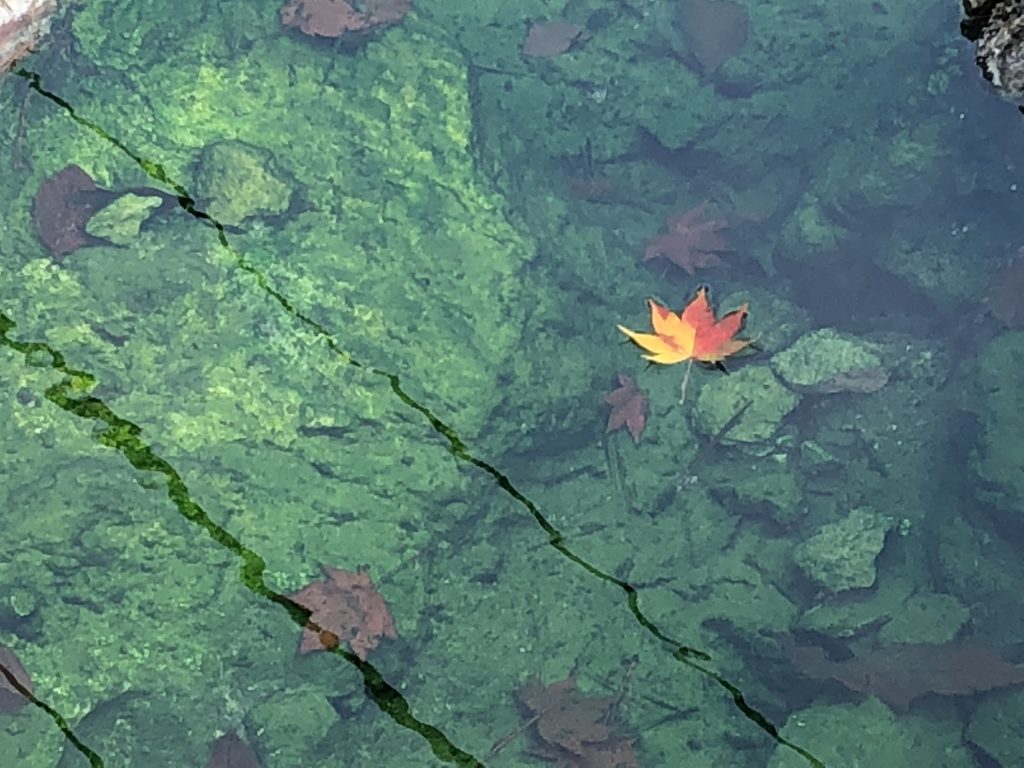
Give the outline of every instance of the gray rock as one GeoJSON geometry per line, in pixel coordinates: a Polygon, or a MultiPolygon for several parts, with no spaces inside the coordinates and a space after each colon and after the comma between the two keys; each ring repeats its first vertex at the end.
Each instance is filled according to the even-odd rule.
{"type": "Polygon", "coordinates": [[[879,345],[852,335],[842,334],[833,329],[826,328],[803,335],[788,348],[773,356],[770,362],[772,369],[789,386],[798,390],[827,393],[844,391],[871,392],[881,388],[889,380],[879,345]]]}
{"type": "Polygon", "coordinates": [[[894,521],[865,508],[852,510],[846,518],[823,526],[808,539],[798,545],[794,553],[794,561],[811,581],[832,592],[839,592],[851,589],[872,587],[876,578],[875,560],[884,547],[886,533],[894,527],[894,521]]]}

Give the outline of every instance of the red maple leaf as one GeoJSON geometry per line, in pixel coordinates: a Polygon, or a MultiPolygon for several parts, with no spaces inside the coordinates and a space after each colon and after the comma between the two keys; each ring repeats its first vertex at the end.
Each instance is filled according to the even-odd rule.
{"type": "Polygon", "coordinates": [[[678,315],[652,299],[647,300],[651,309],[653,333],[639,333],[619,325],[618,329],[649,354],[643,356],[653,363],[670,364],[695,360],[706,363],[718,363],[753,343],[750,339],[735,338],[742,329],[749,312],[746,303],[717,319],[707,296],[707,288],[701,287],[695,296],[678,315]]]}
{"type": "Polygon", "coordinates": [[[692,275],[697,269],[720,265],[722,261],[718,254],[728,248],[728,244],[724,236],[720,233],[726,226],[725,220],[709,219],[704,216],[704,203],[689,210],[669,217],[667,221],[668,232],[654,237],[645,245],[644,261],[660,258],[667,259],[692,275]]]}
{"type": "Polygon", "coordinates": [[[678,315],[652,299],[648,300],[651,311],[652,333],[639,333],[618,324],[618,329],[646,352],[644,356],[649,362],[668,365],[688,361],[686,373],[680,387],[680,404],[684,401],[692,364],[694,360],[725,370],[722,361],[753,343],[752,339],[737,338],[749,313],[746,303],[717,319],[707,296],[707,288],[701,287],[695,296],[678,315]]]}
{"type": "Polygon", "coordinates": [[[381,637],[396,638],[397,634],[393,618],[386,603],[373,584],[367,572],[350,572],[328,566],[321,566],[329,580],[312,582],[301,590],[289,596],[293,601],[312,611],[311,620],[318,629],[303,628],[299,648],[301,654],[337,647],[340,642],[347,642],[354,654],[365,660],[367,653],[378,645],[381,637]]]}
{"type": "Polygon", "coordinates": [[[738,308],[727,313],[720,318],[716,318],[708,298],[706,287],[701,287],[695,297],[684,309],[680,316],[683,322],[691,324],[695,329],[693,359],[707,363],[718,363],[753,343],[751,339],[737,339],[736,336],[742,329],[749,312],[747,304],[743,304],[738,308]]]}
{"type": "Polygon", "coordinates": [[[624,374],[618,374],[619,386],[604,396],[604,402],[612,406],[605,433],[615,431],[624,427],[628,430],[634,442],[638,443],[645,427],[648,404],[647,396],[637,387],[633,378],[624,374]]]}

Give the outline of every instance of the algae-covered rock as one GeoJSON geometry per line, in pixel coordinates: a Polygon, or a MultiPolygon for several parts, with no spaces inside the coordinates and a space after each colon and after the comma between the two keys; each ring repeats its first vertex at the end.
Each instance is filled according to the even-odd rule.
{"type": "Polygon", "coordinates": [[[801,615],[795,626],[799,629],[842,640],[850,639],[872,627],[876,628],[898,614],[917,586],[912,579],[901,576],[879,579],[875,589],[824,595],[822,601],[811,607],[801,615]]]}
{"type": "Polygon", "coordinates": [[[805,514],[800,487],[795,474],[788,465],[785,454],[772,454],[762,457],[754,458],[744,456],[731,461],[725,460],[718,461],[701,472],[701,481],[717,493],[733,499],[745,515],[755,518],[766,517],[782,525],[791,524],[805,514]]]}
{"type": "MultiPolygon", "coordinates": [[[[117,696],[96,706],[75,725],[75,734],[92,749],[102,756],[106,766],[124,766],[145,765],[154,768],[173,768],[182,765],[182,755],[189,741],[187,727],[175,709],[175,703],[163,697],[140,692],[132,692],[117,696]]],[[[87,762],[77,750],[66,748],[56,768],[73,768],[87,762]]]]}
{"type": "Polygon", "coordinates": [[[798,546],[794,553],[794,561],[812,581],[833,592],[870,587],[876,580],[875,559],[883,549],[887,532],[893,527],[893,520],[861,507],[852,511],[844,519],[824,525],[814,534],[798,546]]]}
{"type": "Polygon", "coordinates": [[[848,230],[832,219],[819,198],[813,194],[806,194],[796,207],[783,228],[782,234],[787,258],[793,260],[817,260],[821,251],[833,251],[849,236],[848,230]]]}
{"type": "Polygon", "coordinates": [[[985,396],[971,399],[970,405],[978,411],[982,427],[982,432],[975,457],[976,470],[984,481],[979,490],[989,503],[993,503],[1013,515],[1020,515],[1024,505],[1024,442],[1020,439],[1024,428],[1024,389],[1019,385],[1020,373],[1024,368],[1024,332],[1003,333],[990,342],[980,354],[978,369],[978,390],[985,396]]]}
{"type": "Polygon", "coordinates": [[[795,388],[823,392],[850,391],[871,391],[885,383],[882,354],[879,346],[869,341],[827,328],[811,332],[799,338],[793,345],[772,357],[771,366],[777,375],[788,385],[795,388]]]}
{"type": "Polygon", "coordinates": [[[61,732],[54,727],[53,721],[47,713],[37,707],[25,707],[15,714],[0,714],[0,754],[4,755],[4,764],[24,768],[52,768],[58,761],[62,752],[67,751],[68,743],[61,732]]]}
{"type": "Polygon", "coordinates": [[[247,723],[252,731],[259,734],[260,744],[271,765],[301,765],[306,763],[316,744],[325,737],[338,718],[322,689],[310,685],[282,691],[254,706],[247,716],[247,723]]]}
{"type": "Polygon", "coordinates": [[[128,193],[119,197],[92,216],[86,225],[86,231],[92,236],[105,239],[117,245],[128,245],[138,237],[140,228],[153,211],[162,204],[162,199],[156,196],[128,193]]]}
{"type": "Polygon", "coordinates": [[[941,305],[951,306],[959,302],[972,300],[985,290],[990,277],[988,270],[978,270],[972,258],[978,246],[974,237],[962,236],[952,239],[948,231],[937,233],[930,227],[928,233],[920,233],[917,239],[900,238],[879,253],[876,257],[883,267],[926,293],[941,305]]]}
{"type": "Polygon", "coordinates": [[[243,142],[233,140],[211,143],[203,149],[195,170],[195,191],[208,214],[223,224],[235,226],[249,218],[267,214],[279,214],[286,210],[290,203],[292,189],[271,170],[272,162],[270,151],[243,142]]]}
{"type": "Polygon", "coordinates": [[[893,612],[890,619],[879,631],[879,641],[884,645],[929,643],[936,644],[951,642],[970,617],[970,611],[954,596],[947,594],[924,592],[909,597],[897,611],[893,612]]]}
{"type": "Polygon", "coordinates": [[[999,766],[1024,766],[1024,730],[1019,726],[1024,720],[1024,691],[1017,690],[1004,692],[985,697],[971,718],[966,733],[968,739],[997,761],[999,766]]]}
{"type": "MultiPolygon", "coordinates": [[[[861,703],[810,707],[791,714],[782,730],[782,736],[805,747],[826,765],[844,768],[973,768],[975,763],[969,751],[961,742],[959,723],[948,722],[934,716],[897,716],[877,699],[869,698],[861,703]]],[[[808,768],[806,758],[780,744],[768,764],[768,768],[808,768]]]]}
{"type": "Polygon", "coordinates": [[[806,611],[797,622],[797,628],[839,639],[849,639],[871,627],[881,627],[878,631],[879,641],[886,645],[931,643],[938,644],[952,641],[969,616],[969,611],[952,595],[932,593],[915,594],[916,584],[912,579],[898,578],[880,578],[875,589],[869,591],[847,592],[832,596],[806,611]]]}
{"type": "Polygon", "coordinates": [[[767,367],[751,365],[715,382],[713,386],[703,386],[694,405],[693,416],[695,427],[706,436],[715,437],[724,444],[744,444],[765,443],[773,437],[785,416],[793,410],[799,401],[799,396],[782,386],[767,367]]]}
{"type": "Polygon", "coordinates": [[[758,349],[770,354],[786,348],[811,328],[810,315],[805,309],[782,297],[777,293],[760,287],[752,286],[727,294],[720,302],[720,306],[724,308],[736,307],[747,302],[753,310],[745,322],[744,336],[756,339],[758,349]]]}

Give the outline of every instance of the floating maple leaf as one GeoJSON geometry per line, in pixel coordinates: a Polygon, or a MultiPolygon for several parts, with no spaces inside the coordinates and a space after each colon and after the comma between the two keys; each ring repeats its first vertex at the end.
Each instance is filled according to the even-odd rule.
{"type": "MultiPolygon", "coordinates": [[[[657,364],[673,364],[685,361],[710,363],[724,370],[723,360],[752,344],[752,339],[735,338],[742,329],[749,309],[745,304],[717,319],[707,297],[707,288],[701,287],[697,294],[678,315],[652,299],[648,300],[652,316],[653,334],[635,332],[619,324],[617,328],[648,353],[643,358],[657,364]]],[[[689,364],[681,386],[680,404],[684,401],[690,370],[689,364]]]]}
{"type": "Polygon", "coordinates": [[[295,602],[312,611],[311,619],[318,627],[318,632],[304,626],[299,648],[301,654],[336,647],[341,642],[347,642],[354,654],[365,660],[367,653],[378,645],[381,637],[396,638],[397,632],[389,608],[373,584],[367,572],[350,572],[328,566],[321,566],[329,580],[313,582],[301,590],[289,596],[295,602]]]}
{"type": "Polygon", "coordinates": [[[793,664],[804,676],[820,680],[835,679],[850,690],[877,697],[895,711],[906,711],[912,701],[928,694],[951,696],[971,694],[1002,687],[1024,684],[1024,670],[1006,661],[994,649],[978,646],[950,644],[934,645],[904,644],[883,648],[868,654],[841,661],[829,660],[822,649],[816,646],[796,647],[789,653],[793,664]]]}
{"type": "Polygon", "coordinates": [[[645,426],[648,404],[647,396],[637,387],[633,378],[624,374],[618,374],[619,386],[611,392],[604,396],[604,402],[612,406],[605,432],[612,432],[625,427],[635,443],[638,443],[645,426]]]}
{"type": "Polygon", "coordinates": [[[742,328],[749,311],[745,304],[717,319],[708,299],[706,288],[702,287],[697,294],[678,315],[652,299],[647,300],[651,309],[653,333],[637,333],[618,324],[618,329],[649,354],[644,355],[645,359],[658,364],[673,364],[689,360],[711,363],[718,363],[750,345],[753,340],[736,338],[742,328]]]}
{"type": "Polygon", "coordinates": [[[657,236],[649,240],[645,248],[644,261],[660,258],[667,259],[692,275],[698,269],[718,265],[722,263],[718,253],[728,249],[728,244],[721,232],[727,224],[721,219],[709,219],[704,216],[704,203],[684,212],[672,216],[667,219],[668,232],[657,236]]]}

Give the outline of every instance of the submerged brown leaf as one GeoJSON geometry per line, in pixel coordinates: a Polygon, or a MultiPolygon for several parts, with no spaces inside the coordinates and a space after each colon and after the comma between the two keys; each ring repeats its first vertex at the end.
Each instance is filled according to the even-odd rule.
{"type": "Polygon", "coordinates": [[[340,642],[347,642],[353,652],[361,659],[366,659],[367,653],[378,645],[382,637],[396,638],[397,634],[393,618],[385,601],[373,584],[368,573],[347,571],[327,566],[321,566],[328,577],[327,581],[315,581],[289,597],[312,612],[311,618],[318,629],[303,628],[299,649],[300,654],[320,650],[336,648],[340,642]]]}
{"type": "Polygon", "coordinates": [[[1017,329],[1024,327],[1024,248],[1020,248],[1010,263],[995,273],[989,287],[986,299],[990,312],[1008,328],[1017,329]]]}
{"type": "Polygon", "coordinates": [[[227,733],[214,742],[210,758],[206,768],[263,768],[261,763],[251,746],[234,733],[227,733]]]}
{"type": "Polygon", "coordinates": [[[30,676],[14,652],[4,646],[0,646],[0,664],[3,668],[0,672],[0,712],[15,712],[27,703],[27,699],[9,679],[8,675],[12,676],[19,685],[30,693],[34,692],[30,676]]]}
{"type": "Polygon", "coordinates": [[[576,41],[580,39],[585,30],[583,26],[560,21],[551,22],[535,22],[530,26],[522,46],[522,51],[525,56],[537,58],[553,58],[569,50],[576,41]]]}
{"type": "Polygon", "coordinates": [[[906,711],[913,700],[929,694],[948,696],[966,695],[1024,683],[1024,670],[1007,661],[994,649],[981,646],[950,644],[935,645],[919,644],[902,644],[883,648],[863,656],[858,656],[842,661],[833,661],[827,658],[823,649],[817,646],[802,646],[791,649],[791,661],[800,673],[813,679],[838,681],[850,690],[877,697],[895,711],[906,711]]]}
{"type": "Polygon", "coordinates": [[[604,402],[612,407],[606,426],[606,434],[626,427],[634,442],[638,443],[645,428],[648,405],[648,399],[637,386],[633,378],[625,374],[619,374],[618,378],[619,386],[604,396],[604,402]]]}
{"type": "Polygon", "coordinates": [[[541,743],[540,754],[561,768],[639,768],[632,746],[632,739],[615,735],[609,723],[615,701],[612,697],[587,697],[577,689],[573,676],[546,686],[532,680],[518,692],[520,701],[532,716],[531,720],[541,743]]]}
{"type": "Polygon", "coordinates": [[[678,0],[676,19],[681,34],[703,74],[709,74],[720,68],[722,64],[741,50],[746,42],[748,33],[748,14],[743,6],[731,0],[678,0]]]}
{"type": "Polygon", "coordinates": [[[86,225],[91,217],[107,202],[91,177],[78,165],[69,165],[42,182],[33,200],[32,217],[41,240],[57,262],[84,246],[101,242],[86,233],[86,225]]]}

